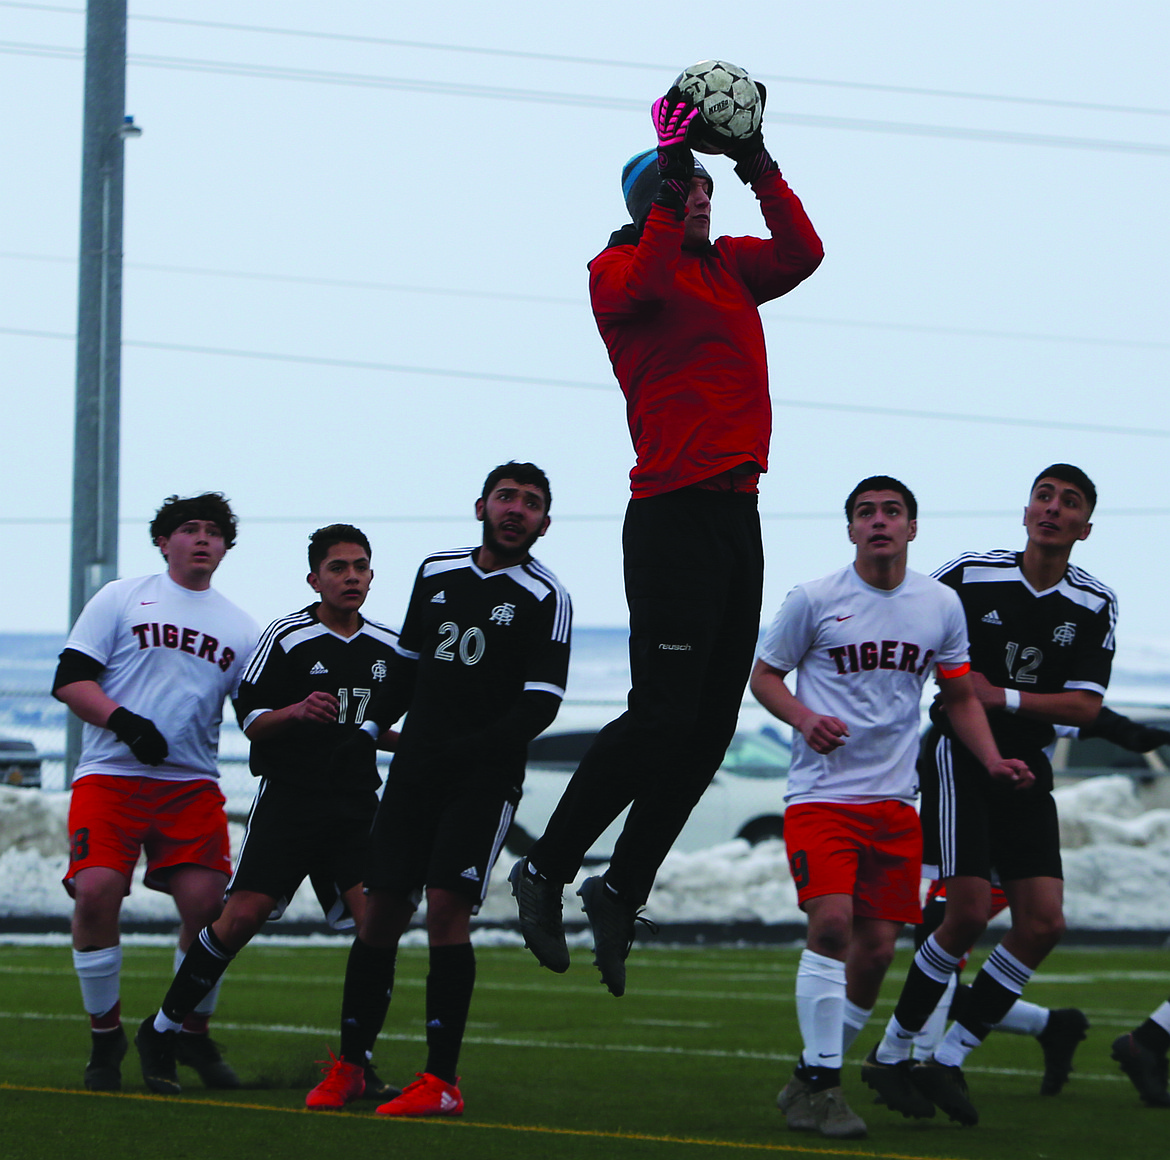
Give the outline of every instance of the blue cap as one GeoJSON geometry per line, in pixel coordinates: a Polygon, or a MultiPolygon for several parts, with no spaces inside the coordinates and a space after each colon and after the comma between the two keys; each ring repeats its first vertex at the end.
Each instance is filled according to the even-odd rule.
{"type": "MultiPolygon", "coordinates": [[[[622,170],[622,191],[627,209],[635,226],[641,227],[649,213],[650,207],[661,183],[657,166],[657,148],[653,148],[635,155],[628,160],[622,170]]],[[[713,191],[713,178],[696,157],[694,164],[694,174],[706,179],[713,191]]]]}

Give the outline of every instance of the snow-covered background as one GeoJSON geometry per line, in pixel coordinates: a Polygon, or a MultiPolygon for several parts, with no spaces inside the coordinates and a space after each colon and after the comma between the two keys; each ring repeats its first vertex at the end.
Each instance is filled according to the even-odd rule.
{"type": "MultiPolygon", "coordinates": [[[[1170,808],[1148,807],[1128,776],[1119,775],[1091,779],[1056,791],[1060,811],[1066,883],[1066,916],[1072,928],[1162,928],[1170,911],[1170,808]]],[[[755,921],[770,923],[798,922],[802,919],[786,864],[782,843],[773,840],[753,847],[735,840],[702,852],[669,855],[661,870],[646,913],[660,923],[755,921]]],[[[69,795],[0,787],[0,916],[69,916],[72,906],[60,882],[66,867],[66,821],[69,795]]],[[[140,865],[122,913],[126,921],[167,920],[175,915],[169,897],[144,888],[140,865]]],[[[507,864],[500,860],[480,918],[494,923],[516,917],[506,877],[507,864]]],[[[311,890],[301,889],[285,916],[290,920],[320,920],[320,913],[311,890]]],[[[566,897],[566,917],[574,916],[577,900],[566,897]]],[[[232,844],[238,848],[242,827],[233,824],[232,844]]],[[[279,922],[266,929],[279,934],[279,922]]]]}

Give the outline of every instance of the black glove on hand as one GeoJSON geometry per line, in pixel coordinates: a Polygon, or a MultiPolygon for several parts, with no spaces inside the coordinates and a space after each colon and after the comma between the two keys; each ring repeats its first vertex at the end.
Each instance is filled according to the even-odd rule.
{"type": "MultiPolygon", "coordinates": [[[[749,137],[738,141],[734,140],[724,147],[725,154],[736,162],[735,172],[745,184],[752,184],[767,173],[779,168],[766,149],[763,138],[762,125],[749,137]]],[[[760,95],[761,119],[766,103],[766,88],[761,82],[755,82],[760,95]]]]}
{"type": "Polygon", "coordinates": [[[688,136],[699,116],[698,108],[675,85],[652,105],[652,119],[658,139],[657,166],[662,184],[654,202],[681,215],[685,208],[694,171],[693,153],[687,143],[688,136]]]}
{"type": "Polygon", "coordinates": [[[1144,753],[1170,743],[1170,731],[1154,726],[1140,723],[1103,706],[1093,724],[1080,730],[1080,737],[1101,737],[1131,752],[1144,753]]]}
{"type": "Polygon", "coordinates": [[[165,760],[169,751],[168,743],[151,720],[133,713],[123,707],[118,707],[109,716],[106,725],[122,743],[126,744],[136,758],[143,764],[157,766],[165,760]]]}

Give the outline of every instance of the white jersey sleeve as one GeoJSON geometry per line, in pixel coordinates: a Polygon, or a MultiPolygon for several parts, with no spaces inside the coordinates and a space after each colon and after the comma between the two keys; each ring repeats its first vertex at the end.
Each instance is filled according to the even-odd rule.
{"type": "Polygon", "coordinates": [[[771,667],[784,672],[791,672],[798,667],[814,638],[815,630],[812,608],[808,594],[801,585],[789,592],[781,608],[766,633],[759,652],[759,659],[771,667]]]}

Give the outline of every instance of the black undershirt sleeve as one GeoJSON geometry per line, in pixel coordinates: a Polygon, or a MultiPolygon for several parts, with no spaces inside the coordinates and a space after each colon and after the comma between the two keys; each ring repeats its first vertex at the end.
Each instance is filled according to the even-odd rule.
{"type": "Polygon", "coordinates": [[[67,685],[81,681],[96,681],[104,670],[105,666],[86,654],[75,649],[67,648],[59,654],[59,662],[53,681],[52,691],[55,695],[57,690],[67,685]]]}

